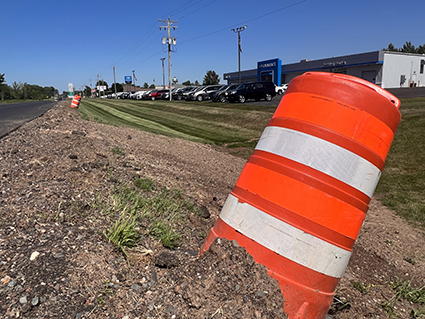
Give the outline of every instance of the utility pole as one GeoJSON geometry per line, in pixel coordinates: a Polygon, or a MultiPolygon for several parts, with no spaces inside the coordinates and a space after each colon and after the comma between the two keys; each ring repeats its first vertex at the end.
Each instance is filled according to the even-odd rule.
{"type": "Polygon", "coordinates": [[[115,97],[117,96],[116,81],[116,77],[115,70],[117,67],[118,66],[113,66],[110,68],[113,68],[114,81],[115,93],[115,97]]]}
{"type": "Polygon", "coordinates": [[[168,74],[169,78],[169,97],[170,101],[172,100],[171,85],[171,45],[176,45],[176,39],[175,37],[171,38],[171,34],[170,31],[172,27],[174,31],[178,27],[171,24],[178,23],[178,21],[170,21],[169,17],[168,20],[159,20],[159,22],[163,22],[168,24],[165,26],[159,26],[160,30],[165,29],[169,30],[168,31],[168,37],[162,39],[162,43],[164,44],[168,43],[168,66],[169,70],[168,74]]]}
{"type": "Polygon", "coordinates": [[[165,75],[164,62],[165,58],[160,58],[160,59],[162,63],[163,79],[163,87],[165,90],[165,75]]]}
{"type": "Polygon", "coordinates": [[[137,90],[135,88],[137,79],[135,75],[135,70],[132,70],[134,84],[134,88],[135,92],[137,90]]]}
{"type": "MultiPolygon", "coordinates": [[[[99,90],[98,88],[99,93],[98,91],[98,96],[100,99],[100,85],[101,87],[100,83],[101,85],[100,80],[101,75],[99,74],[96,75],[96,76],[98,80],[97,82],[99,90]]],[[[96,88],[97,90],[97,87],[96,88]]]]}
{"type": "Polygon", "coordinates": [[[232,29],[230,30],[238,34],[238,70],[239,78],[238,83],[240,86],[241,82],[241,64],[240,53],[242,52],[241,43],[241,39],[240,32],[244,31],[247,27],[247,25],[245,25],[245,26],[234,29],[232,29]]]}

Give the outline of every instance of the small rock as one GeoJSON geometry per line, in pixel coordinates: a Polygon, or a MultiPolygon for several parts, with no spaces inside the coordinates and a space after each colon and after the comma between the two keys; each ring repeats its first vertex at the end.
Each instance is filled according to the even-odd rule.
{"type": "Polygon", "coordinates": [[[3,285],[4,285],[8,284],[11,280],[11,279],[10,277],[6,275],[5,277],[4,277],[0,280],[3,285]]]}
{"type": "Polygon", "coordinates": [[[262,298],[265,297],[265,293],[264,292],[259,290],[260,291],[257,291],[255,292],[255,296],[262,298]]]}
{"type": "Polygon", "coordinates": [[[31,305],[33,306],[37,306],[39,303],[39,298],[38,297],[34,297],[31,301],[31,305]]]}
{"type": "Polygon", "coordinates": [[[16,281],[15,280],[12,280],[6,285],[10,288],[12,288],[16,285],[16,281]]]}
{"type": "Polygon", "coordinates": [[[27,298],[28,297],[24,296],[20,298],[19,301],[21,304],[26,304],[27,302],[27,298]]]}
{"type": "Polygon", "coordinates": [[[86,136],[86,133],[81,131],[72,131],[71,134],[75,135],[86,136]]]}
{"type": "Polygon", "coordinates": [[[53,257],[56,258],[63,258],[64,256],[64,254],[60,253],[57,253],[53,254],[53,257]]]}
{"type": "Polygon", "coordinates": [[[237,248],[241,247],[240,246],[236,240],[232,240],[231,242],[233,247],[237,248]]]}
{"type": "Polygon", "coordinates": [[[72,154],[68,156],[70,157],[68,158],[73,159],[78,159],[78,156],[74,154],[72,154]]]}
{"type": "Polygon", "coordinates": [[[137,284],[133,284],[131,287],[131,289],[139,293],[141,292],[141,286],[137,284]]]}
{"type": "Polygon", "coordinates": [[[30,257],[30,261],[34,261],[40,254],[40,253],[36,251],[32,253],[30,257]]]}

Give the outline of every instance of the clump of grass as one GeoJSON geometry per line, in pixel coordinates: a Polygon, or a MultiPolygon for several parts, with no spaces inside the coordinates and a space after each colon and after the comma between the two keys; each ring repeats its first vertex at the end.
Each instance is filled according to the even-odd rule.
{"type": "Polygon", "coordinates": [[[137,232],[136,221],[134,217],[130,216],[124,217],[122,214],[120,217],[111,228],[107,230],[104,234],[107,239],[115,245],[123,252],[126,257],[128,257],[127,253],[125,248],[130,248],[136,246],[139,239],[139,236],[137,232]]]}
{"type": "Polygon", "coordinates": [[[153,181],[149,179],[138,178],[134,180],[133,185],[129,184],[117,187],[111,195],[105,200],[102,203],[99,198],[95,200],[95,207],[102,210],[104,214],[110,215],[131,216],[129,217],[120,217],[112,227],[105,233],[105,237],[112,242],[126,254],[125,247],[131,247],[137,244],[138,235],[136,229],[140,228],[141,234],[145,234],[159,239],[164,247],[171,249],[175,249],[181,243],[181,236],[177,230],[186,218],[187,214],[193,213],[199,215],[200,208],[191,202],[180,190],[156,189],[153,186],[153,181]]]}
{"type": "Polygon", "coordinates": [[[179,244],[181,240],[181,235],[176,232],[173,229],[170,225],[163,222],[164,221],[159,221],[155,220],[152,224],[149,234],[161,240],[163,246],[167,248],[172,249],[176,248],[179,244]]]}
{"type": "Polygon", "coordinates": [[[125,155],[125,151],[121,148],[116,146],[116,148],[115,146],[112,150],[112,154],[113,153],[117,155],[123,156],[125,155]]]}
{"type": "Polygon", "coordinates": [[[136,178],[134,181],[134,185],[139,188],[144,190],[148,191],[152,190],[154,182],[151,179],[147,178],[136,178]]]}
{"type": "Polygon", "coordinates": [[[382,305],[382,306],[389,314],[393,314],[394,307],[399,300],[403,299],[411,303],[421,306],[417,309],[412,310],[412,314],[413,318],[425,318],[425,286],[418,288],[412,287],[412,280],[404,282],[397,281],[393,282],[390,282],[390,287],[394,290],[395,294],[388,302],[382,305]]]}
{"type": "Polygon", "coordinates": [[[367,292],[367,286],[364,284],[360,282],[352,282],[353,287],[359,291],[364,294],[367,294],[368,290],[367,292]]]}

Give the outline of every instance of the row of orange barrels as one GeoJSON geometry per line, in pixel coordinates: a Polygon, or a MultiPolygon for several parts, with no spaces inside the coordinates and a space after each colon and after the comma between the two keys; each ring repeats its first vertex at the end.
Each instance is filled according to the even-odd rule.
{"type": "Polygon", "coordinates": [[[71,104],[71,107],[74,108],[78,108],[81,100],[81,96],[77,95],[75,95],[71,104]]]}

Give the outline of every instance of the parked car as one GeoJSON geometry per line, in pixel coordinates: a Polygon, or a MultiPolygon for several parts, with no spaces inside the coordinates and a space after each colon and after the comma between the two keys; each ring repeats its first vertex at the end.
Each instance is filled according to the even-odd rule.
{"type": "Polygon", "coordinates": [[[137,96],[145,92],[143,91],[137,91],[135,92],[130,94],[130,99],[137,99],[137,96]]]}
{"type": "MultiPolygon", "coordinates": [[[[169,100],[169,94],[170,92],[168,88],[166,92],[162,94],[161,98],[164,100],[169,100]]],[[[178,89],[174,88],[171,90],[172,94],[178,89]]]]}
{"type": "Polygon", "coordinates": [[[226,94],[225,94],[227,91],[236,89],[238,86],[237,84],[234,84],[230,85],[225,85],[223,86],[218,90],[210,94],[212,102],[225,102],[227,101],[226,96],[226,94]]]}
{"type": "Polygon", "coordinates": [[[288,85],[290,84],[284,84],[280,86],[276,86],[275,89],[277,94],[280,95],[285,93],[287,88],[288,88],[288,85]]]}
{"type": "Polygon", "coordinates": [[[193,86],[191,90],[184,92],[183,91],[182,98],[183,99],[187,100],[188,95],[191,94],[191,93],[196,91],[202,87],[199,86],[193,86]]]}
{"type": "Polygon", "coordinates": [[[234,90],[230,90],[226,92],[226,97],[230,102],[234,102],[239,101],[237,102],[243,103],[250,99],[261,100],[259,99],[264,99],[267,101],[271,101],[274,96],[276,96],[275,85],[271,82],[252,82],[248,83],[244,83],[240,85],[234,90]]]}
{"type": "Polygon", "coordinates": [[[146,98],[153,100],[153,101],[157,99],[161,98],[162,94],[163,94],[169,91],[170,90],[154,90],[146,96],[148,97],[146,98]]]}
{"type": "Polygon", "coordinates": [[[129,92],[120,92],[123,93],[119,95],[118,94],[117,99],[128,99],[131,93],[129,92]]]}
{"type": "Polygon", "coordinates": [[[147,91],[143,91],[137,95],[136,99],[138,100],[147,99],[148,95],[153,91],[155,90],[149,90],[147,91]]]}
{"type": "Polygon", "coordinates": [[[189,93],[187,97],[187,100],[196,100],[200,102],[204,100],[206,100],[210,99],[210,93],[213,93],[211,92],[216,91],[222,87],[222,85],[208,85],[206,86],[200,87],[197,91],[189,93]]]}
{"type": "Polygon", "coordinates": [[[189,93],[195,87],[189,86],[186,87],[177,89],[177,90],[172,93],[172,98],[175,100],[182,100],[186,98],[186,97],[185,93],[189,93]]]}
{"type": "Polygon", "coordinates": [[[121,99],[121,96],[125,93],[123,92],[119,92],[115,94],[112,94],[112,98],[119,99],[121,99]]]}

